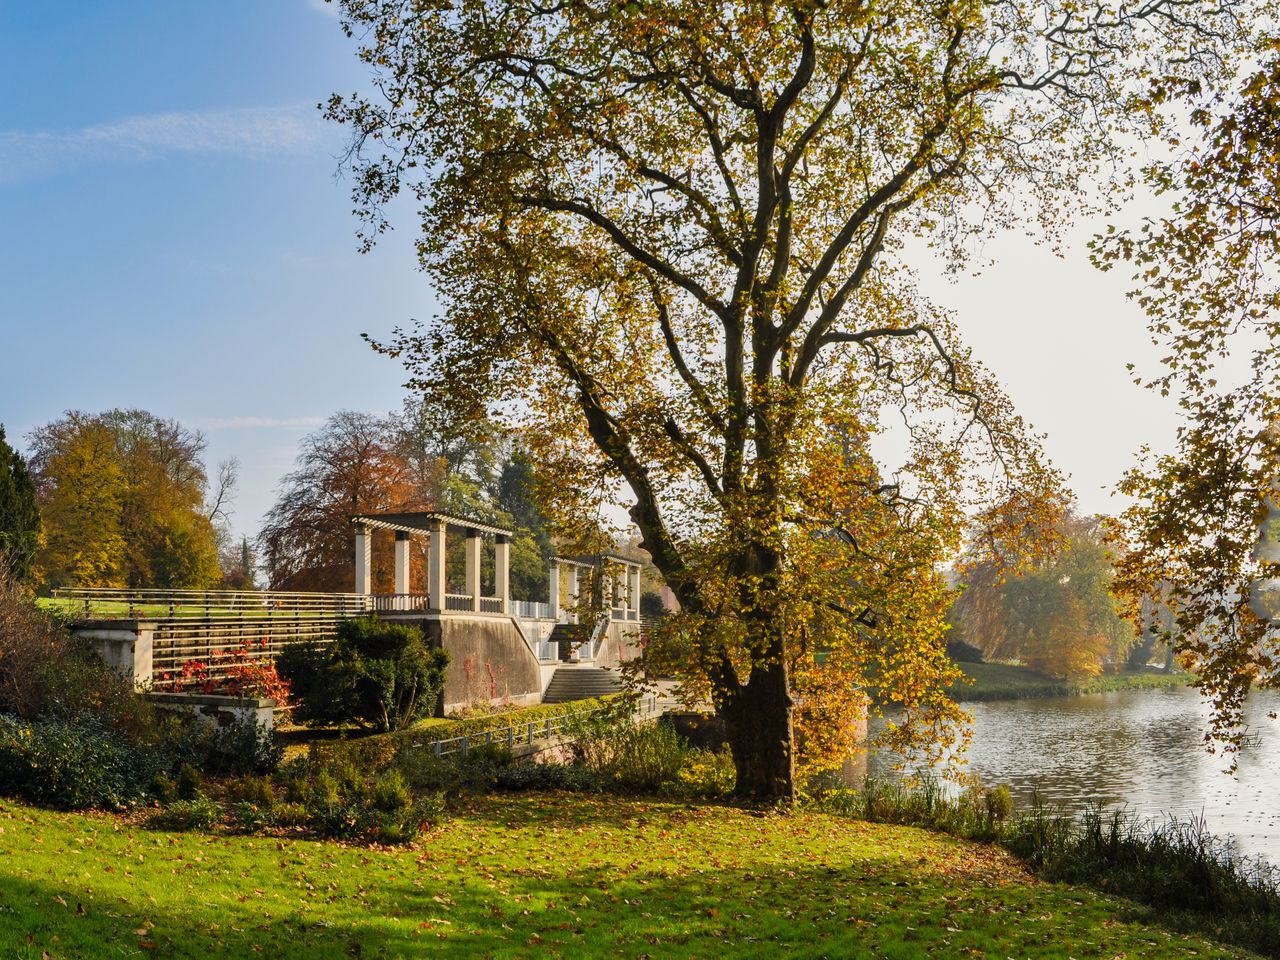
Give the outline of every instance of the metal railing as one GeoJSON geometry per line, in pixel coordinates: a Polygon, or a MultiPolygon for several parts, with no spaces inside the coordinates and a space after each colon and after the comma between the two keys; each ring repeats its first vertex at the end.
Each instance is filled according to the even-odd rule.
{"type": "Polygon", "coordinates": [[[189,677],[212,680],[226,678],[233,667],[254,661],[275,658],[287,644],[303,641],[331,643],[345,617],[337,616],[308,616],[296,618],[176,618],[157,622],[153,638],[152,668],[159,686],[183,685],[184,667],[189,677]]]}
{"type": "Polygon", "coordinates": [[[377,594],[369,595],[369,599],[372,601],[370,609],[379,612],[410,611],[423,611],[430,608],[430,599],[428,593],[411,593],[407,594],[377,594]]]}
{"type": "Polygon", "coordinates": [[[513,615],[522,619],[553,619],[550,602],[545,602],[518,600],[511,600],[510,609],[513,615]]]}
{"type": "Polygon", "coordinates": [[[53,591],[53,598],[79,604],[85,617],[120,618],[200,617],[204,618],[258,616],[357,615],[374,609],[375,597],[360,594],[270,591],[217,591],[174,589],[58,588],[53,591]]]}
{"type": "MultiPolygon", "coordinates": [[[[509,749],[565,736],[573,721],[610,710],[609,705],[584,711],[573,711],[543,720],[515,724],[457,737],[432,740],[414,741],[411,746],[430,750],[437,757],[459,754],[465,756],[474,747],[499,745],[509,749]]],[[[637,719],[648,719],[665,711],[656,694],[640,698],[635,714],[637,719]]]]}

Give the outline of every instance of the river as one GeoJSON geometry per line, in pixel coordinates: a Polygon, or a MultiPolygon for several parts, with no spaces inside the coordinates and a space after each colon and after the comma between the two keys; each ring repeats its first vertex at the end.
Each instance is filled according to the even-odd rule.
{"type": "MultiPolygon", "coordinates": [[[[1211,833],[1234,836],[1239,852],[1280,865],[1280,721],[1268,720],[1267,711],[1280,711],[1280,694],[1253,694],[1245,712],[1250,731],[1259,738],[1241,749],[1235,774],[1224,773],[1229,759],[1208,753],[1202,742],[1209,710],[1196,691],[1185,688],[970,704],[974,728],[967,769],[988,785],[1008,784],[1018,810],[1027,808],[1036,789],[1049,805],[1076,814],[1092,803],[1150,818],[1202,816],[1211,833]]],[[[889,759],[873,754],[867,766],[873,776],[886,776],[890,769],[889,759]]]]}

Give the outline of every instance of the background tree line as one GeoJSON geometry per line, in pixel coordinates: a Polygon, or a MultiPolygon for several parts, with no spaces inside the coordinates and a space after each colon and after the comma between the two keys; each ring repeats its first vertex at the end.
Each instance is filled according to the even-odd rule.
{"type": "MultiPolygon", "coordinates": [[[[210,588],[253,589],[261,582],[273,589],[350,591],[353,580],[351,515],[364,512],[438,510],[514,529],[511,556],[511,588],[517,598],[546,600],[548,561],[554,550],[532,495],[535,466],[512,439],[489,427],[461,427],[423,400],[410,400],[400,412],[384,416],[343,410],[301,441],[295,467],[282,479],[276,500],[256,538],[233,536],[231,521],[239,470],[235,459],[221,464],[211,475],[205,463],[206,440],[199,431],[141,410],[111,410],[97,415],[73,410],[28,435],[29,460],[9,446],[0,432],[0,550],[17,575],[40,586],[210,588]]],[[[375,590],[392,591],[390,533],[379,531],[375,538],[375,590]]],[[[411,589],[426,591],[425,537],[412,555],[411,589]]],[[[462,537],[450,544],[451,575],[463,576],[462,537]]],[[[486,553],[482,575],[487,589],[492,589],[493,561],[486,553]]]]}

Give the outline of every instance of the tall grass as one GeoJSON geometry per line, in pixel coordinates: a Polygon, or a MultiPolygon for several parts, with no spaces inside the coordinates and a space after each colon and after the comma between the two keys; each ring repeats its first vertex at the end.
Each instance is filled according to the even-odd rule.
{"type": "Polygon", "coordinates": [[[1049,809],[1037,798],[1027,811],[1016,816],[1004,815],[1007,790],[974,788],[951,797],[936,780],[928,779],[913,787],[871,780],[859,791],[837,791],[818,800],[822,808],[876,822],[921,826],[965,838],[999,843],[1049,880],[1093,885],[1146,906],[1152,919],[1179,930],[1193,931],[1250,949],[1266,956],[1280,958],[1280,870],[1267,861],[1240,855],[1234,844],[1211,833],[1201,818],[1149,820],[1124,811],[1105,812],[1095,806],[1077,819],[1049,809]]]}

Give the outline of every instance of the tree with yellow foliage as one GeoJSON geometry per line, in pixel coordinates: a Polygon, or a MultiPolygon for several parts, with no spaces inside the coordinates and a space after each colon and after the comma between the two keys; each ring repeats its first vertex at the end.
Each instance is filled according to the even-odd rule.
{"type": "Polygon", "coordinates": [[[1085,6],[1063,0],[718,3],[686,0],[444,1],[342,0],[342,22],[374,75],[375,95],[331,98],[327,113],[353,132],[350,162],[367,244],[387,227],[386,204],[407,191],[421,210],[420,256],[445,308],[439,321],[383,345],[408,363],[419,388],[473,415],[494,414],[522,431],[540,464],[547,514],[567,537],[610,502],[626,500],[645,549],[682,604],[669,641],[683,677],[706,690],[728,726],[740,795],[786,799],[796,792],[794,712],[856,709],[855,687],[903,706],[890,735],[902,747],[936,746],[958,715],[940,691],[952,675],[942,655],[944,594],[935,571],[958,546],[966,515],[989,502],[1022,501],[1026,517],[1054,499],[1055,477],[991,377],[968,355],[953,319],[916,295],[909,261],[922,252],[961,266],[973,240],[995,225],[1025,224],[1051,235],[1077,211],[1086,182],[1124,188],[1123,144],[1158,133],[1163,117],[1142,100],[1154,76],[1215,84],[1241,35],[1238,11],[1207,0],[1103,1],[1085,6]],[[900,423],[901,462],[872,460],[872,441],[900,423]]]}

